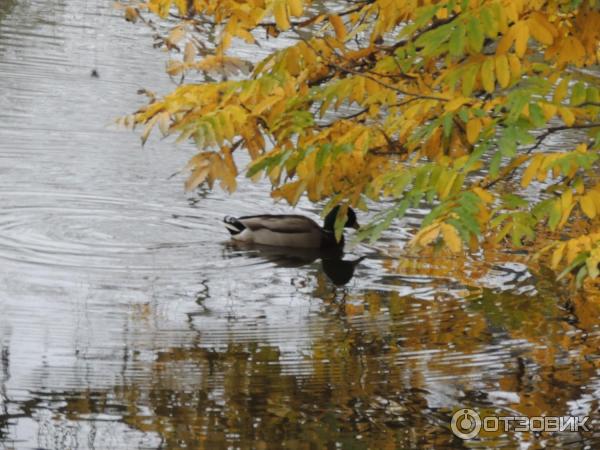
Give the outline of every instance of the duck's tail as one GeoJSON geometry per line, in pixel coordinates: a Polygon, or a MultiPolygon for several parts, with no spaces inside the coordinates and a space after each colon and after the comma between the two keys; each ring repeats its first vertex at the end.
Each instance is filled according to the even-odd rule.
{"type": "Polygon", "coordinates": [[[229,216],[226,216],[224,219],[225,226],[230,233],[232,235],[236,235],[240,233],[246,228],[237,218],[229,216]]]}

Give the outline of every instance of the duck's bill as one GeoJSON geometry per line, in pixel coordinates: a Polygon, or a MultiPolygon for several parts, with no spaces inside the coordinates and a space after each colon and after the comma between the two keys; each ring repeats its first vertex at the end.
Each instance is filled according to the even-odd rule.
{"type": "Polygon", "coordinates": [[[360,228],[360,226],[357,222],[353,224],[352,227],[353,228],[356,230],[359,230],[360,228]]]}

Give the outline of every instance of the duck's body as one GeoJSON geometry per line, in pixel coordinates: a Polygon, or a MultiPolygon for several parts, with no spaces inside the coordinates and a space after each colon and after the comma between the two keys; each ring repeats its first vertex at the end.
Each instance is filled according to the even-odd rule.
{"type": "MultiPolygon", "coordinates": [[[[343,248],[343,237],[339,242],[335,240],[334,229],[335,220],[340,207],[336,207],[327,215],[323,228],[310,218],[298,215],[265,215],[245,216],[237,218],[226,216],[224,222],[233,239],[243,242],[282,247],[323,249],[335,247],[343,248]]],[[[349,208],[346,226],[357,228],[356,217],[353,211],[349,208]]]]}

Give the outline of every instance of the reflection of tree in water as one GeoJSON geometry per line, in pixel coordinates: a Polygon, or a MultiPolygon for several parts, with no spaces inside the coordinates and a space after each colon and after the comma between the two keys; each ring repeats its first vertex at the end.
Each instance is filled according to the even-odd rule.
{"type": "MultiPolygon", "coordinates": [[[[221,348],[203,348],[202,334],[185,345],[159,350],[143,374],[123,372],[123,384],[104,391],[84,390],[52,394],[29,406],[27,414],[50,407],[58,420],[75,421],[108,414],[134,430],[160,436],[163,448],[219,448],[233,446],[260,448],[304,447],[327,448],[333,446],[383,448],[438,448],[458,445],[447,428],[454,407],[472,407],[506,415],[514,411],[530,415],[570,415],[570,402],[592,394],[597,378],[597,340],[592,333],[600,316],[598,307],[570,294],[571,307],[559,301],[554,287],[538,288],[540,295],[527,297],[489,291],[470,299],[440,298],[433,301],[400,296],[395,291],[346,292],[343,303],[320,274],[313,294],[324,304],[316,323],[309,323],[305,346],[294,352],[285,351],[285,344],[264,344],[242,334],[233,334],[221,348]],[[512,394],[499,400],[498,391],[512,394]]],[[[513,433],[506,436],[486,436],[494,443],[512,447],[537,441],[534,436],[513,433]]],[[[586,436],[543,436],[548,447],[556,447],[577,438],[582,446],[597,443],[598,435],[586,436]]],[[[591,411],[597,411],[597,401],[591,401],[591,411]]],[[[135,359],[135,352],[125,352],[135,359]]]]}
{"type": "MultiPolygon", "coordinates": [[[[150,388],[128,385],[120,394],[124,402],[132,401],[124,420],[133,427],[162,434],[167,448],[184,446],[212,448],[234,443],[269,448],[311,444],[318,448],[331,447],[337,442],[350,445],[360,439],[371,448],[439,447],[453,442],[447,428],[453,406],[474,406],[507,415],[514,410],[524,414],[546,414],[569,415],[569,401],[582,397],[595,375],[594,364],[581,357],[597,347],[597,342],[581,342],[582,336],[571,327],[568,315],[544,291],[537,297],[522,297],[488,292],[469,303],[454,299],[426,302],[400,297],[394,293],[369,291],[362,295],[362,310],[350,303],[330,305],[338,319],[327,321],[302,358],[286,355],[278,346],[255,343],[231,343],[224,349],[174,348],[159,353],[154,365],[150,388]],[[424,308],[419,321],[403,322],[402,317],[418,306],[424,308]],[[490,390],[516,393],[517,398],[499,402],[490,390]],[[443,393],[443,385],[457,385],[456,392],[443,393]],[[390,311],[386,321],[379,321],[383,310],[390,311]],[[144,414],[140,404],[150,409],[151,414],[144,414]],[[439,402],[444,393],[453,398],[439,402]]],[[[513,435],[503,437],[508,445],[518,445],[517,439],[534,440],[533,436],[513,435]]],[[[577,437],[590,444],[589,437],[577,437]]]]}
{"type": "Polygon", "coordinates": [[[17,0],[2,0],[0,3],[0,21],[4,19],[11,11],[17,3],[17,0]]]}

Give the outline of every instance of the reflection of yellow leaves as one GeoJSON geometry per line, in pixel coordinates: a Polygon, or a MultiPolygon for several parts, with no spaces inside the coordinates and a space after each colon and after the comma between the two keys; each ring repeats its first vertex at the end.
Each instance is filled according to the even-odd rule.
{"type": "Polygon", "coordinates": [[[349,303],[348,303],[344,305],[344,308],[346,315],[351,316],[360,315],[364,314],[365,311],[365,307],[362,303],[357,305],[349,303]]]}
{"type": "Polygon", "coordinates": [[[187,42],[185,47],[184,54],[184,63],[189,64],[193,62],[196,52],[196,50],[194,44],[190,41],[191,42],[187,42]]]}
{"type": "Polygon", "coordinates": [[[559,264],[562,259],[566,245],[567,244],[563,242],[563,243],[558,244],[552,255],[551,262],[551,267],[554,271],[558,266],[559,264]]]}
{"type": "Polygon", "coordinates": [[[184,69],[185,67],[183,63],[179,61],[175,60],[169,60],[167,64],[166,72],[170,75],[173,76],[180,74],[184,69]]]}
{"type": "Polygon", "coordinates": [[[182,26],[178,26],[174,28],[173,28],[169,34],[167,38],[167,41],[169,45],[175,46],[184,38],[185,34],[185,30],[182,26]]]}

